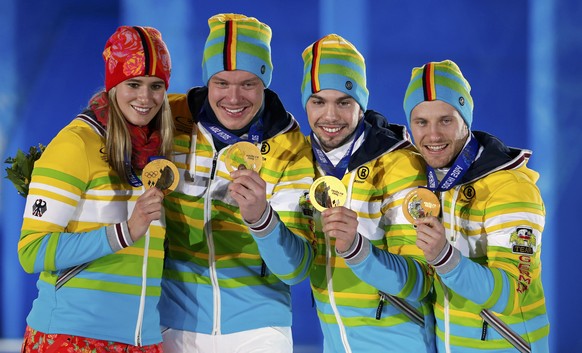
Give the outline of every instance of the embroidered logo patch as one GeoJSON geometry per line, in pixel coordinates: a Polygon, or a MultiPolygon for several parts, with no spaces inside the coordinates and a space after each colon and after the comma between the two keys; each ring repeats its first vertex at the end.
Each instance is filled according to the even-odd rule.
{"type": "Polygon", "coordinates": [[[37,217],[42,217],[44,213],[47,209],[46,203],[45,201],[41,199],[37,199],[33,205],[32,208],[32,214],[37,217]]]}
{"type": "Polygon", "coordinates": [[[467,186],[465,186],[462,190],[463,195],[466,200],[470,200],[474,198],[476,194],[476,192],[473,186],[469,185],[467,186]]]}
{"type": "Polygon", "coordinates": [[[358,177],[363,180],[364,180],[369,176],[370,172],[368,167],[363,166],[363,167],[358,168],[357,173],[358,177]]]}
{"type": "Polygon", "coordinates": [[[535,254],[537,241],[532,229],[532,228],[524,226],[518,226],[510,236],[510,242],[512,246],[512,252],[518,254],[531,255],[535,254]]]}
{"type": "Polygon", "coordinates": [[[263,142],[260,150],[262,155],[265,155],[269,153],[270,151],[270,146],[268,142],[263,142]]]}

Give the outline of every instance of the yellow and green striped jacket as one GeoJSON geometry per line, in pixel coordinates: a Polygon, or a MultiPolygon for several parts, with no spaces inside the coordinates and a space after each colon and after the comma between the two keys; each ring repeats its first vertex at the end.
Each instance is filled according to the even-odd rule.
{"type": "Polygon", "coordinates": [[[49,144],[35,165],[27,199],[18,251],[20,262],[27,272],[40,274],[37,284],[39,294],[27,319],[28,325],[40,332],[68,334],[136,345],[147,345],[162,342],[159,324],[158,303],[163,262],[164,225],[159,221],[152,222],[148,234],[133,244],[126,223],[138,198],[144,191],[144,187],[133,187],[121,180],[105,161],[103,130],[88,113],[80,115],[61,131],[49,144]]]}
{"type": "Polygon", "coordinates": [[[524,349],[529,345],[532,352],[548,352],[548,339],[549,327],[541,278],[541,237],[545,221],[545,208],[536,183],[539,174],[525,166],[532,152],[507,147],[493,136],[475,130],[474,134],[481,146],[479,157],[470,167],[460,184],[441,194],[443,222],[449,242],[452,246],[444,251],[436,266],[437,272],[435,283],[436,296],[435,313],[437,321],[437,336],[439,352],[519,352],[512,343],[524,349]]]}
{"type": "Polygon", "coordinates": [[[255,237],[267,264],[288,283],[296,283],[294,273],[307,262],[311,262],[310,280],[324,337],[324,352],[434,352],[434,319],[429,295],[432,287],[432,277],[421,250],[416,246],[416,232],[404,216],[401,209],[403,199],[410,190],[426,183],[424,163],[421,156],[412,149],[404,126],[388,123],[384,117],[372,110],[365,113],[365,125],[364,140],[351,156],[347,171],[342,180],[347,190],[347,201],[345,206],[357,212],[359,225],[354,250],[338,255],[335,250],[335,240],[325,236],[321,229],[319,212],[314,211],[316,242],[312,251],[305,251],[305,243],[284,233],[279,234],[260,234],[255,237]],[[343,258],[349,254],[351,259],[343,258]]]}
{"type": "MultiPolygon", "coordinates": [[[[207,96],[207,88],[195,88],[186,95],[170,95],[170,103],[179,130],[175,140],[175,161],[182,177],[176,191],[166,198],[166,214],[168,242],[160,306],[162,325],[176,329],[210,334],[219,333],[225,334],[268,326],[291,326],[291,300],[289,287],[265,267],[256,244],[243,221],[236,203],[228,193],[227,188],[231,180],[224,161],[225,148],[216,150],[210,133],[200,124],[193,123],[207,96]]],[[[263,163],[259,174],[265,181],[268,201],[285,225],[295,233],[303,237],[309,236],[309,219],[303,217],[298,204],[299,198],[313,181],[313,167],[311,161],[311,150],[293,117],[287,113],[275,93],[267,89],[265,93],[264,138],[261,144],[263,163]]]]}

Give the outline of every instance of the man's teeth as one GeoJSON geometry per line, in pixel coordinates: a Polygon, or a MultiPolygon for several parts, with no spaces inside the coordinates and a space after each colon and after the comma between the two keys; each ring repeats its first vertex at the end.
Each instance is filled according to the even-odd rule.
{"type": "Polygon", "coordinates": [[[225,108],[226,111],[232,114],[240,113],[244,108],[235,109],[231,109],[225,108]]]}
{"type": "Polygon", "coordinates": [[[430,146],[427,145],[426,148],[432,151],[438,151],[443,150],[446,146],[447,145],[430,146]]]}
{"type": "Polygon", "coordinates": [[[340,129],[339,127],[335,128],[322,127],[322,128],[325,132],[332,133],[338,132],[340,129]]]}

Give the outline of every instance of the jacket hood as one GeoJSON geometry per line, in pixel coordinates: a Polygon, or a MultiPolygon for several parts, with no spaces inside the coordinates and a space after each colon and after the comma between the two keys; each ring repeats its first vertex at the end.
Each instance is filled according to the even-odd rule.
{"type": "Polygon", "coordinates": [[[461,180],[461,184],[472,182],[494,172],[502,170],[518,170],[522,172],[530,178],[535,183],[539,177],[538,173],[526,167],[527,162],[532,154],[530,150],[511,147],[506,146],[504,143],[494,136],[488,133],[480,131],[472,131],[480,146],[482,152],[469,168],[461,180]]]}
{"type": "Polygon", "coordinates": [[[372,110],[366,111],[363,119],[365,126],[364,130],[365,138],[362,144],[352,155],[347,169],[351,171],[368,162],[386,153],[399,149],[408,147],[412,145],[409,135],[404,125],[394,124],[389,123],[387,119],[381,114],[372,110]]]}

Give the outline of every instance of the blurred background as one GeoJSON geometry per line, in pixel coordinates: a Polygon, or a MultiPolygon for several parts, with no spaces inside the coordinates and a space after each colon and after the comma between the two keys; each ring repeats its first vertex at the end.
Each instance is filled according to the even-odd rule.
{"type": "MultiPolygon", "coordinates": [[[[473,129],[492,132],[509,145],[534,150],[529,165],[541,173],[539,183],[547,209],[546,227],[543,234],[542,273],[551,325],[551,352],[582,352],[582,336],[577,332],[582,311],[579,297],[582,284],[576,269],[582,244],[582,234],[577,226],[571,229],[568,222],[579,217],[581,191],[574,178],[582,173],[582,120],[578,111],[582,101],[582,2],[574,0],[398,1],[349,0],[239,1],[165,0],[55,0],[51,1],[1,0],[0,8],[0,161],[39,143],[48,144],[54,135],[82,110],[93,93],[104,85],[102,50],[106,40],[119,25],[146,25],[158,28],[169,47],[174,65],[169,92],[186,92],[190,87],[201,85],[201,61],[204,42],[208,33],[207,18],[219,12],[243,13],[267,23],[273,29],[272,50],[274,72],[271,87],[300,122],[304,133],[310,132],[300,100],[303,49],[327,33],[338,33],[356,45],[366,58],[370,96],[369,107],[383,113],[391,122],[405,124],[402,102],[411,69],[427,62],[451,59],[457,62],[471,85],[475,105],[473,129]]],[[[4,176],[7,165],[3,163],[0,194],[0,352],[17,351],[31,304],[36,295],[36,275],[25,274],[18,262],[16,250],[25,201],[4,176]]],[[[321,352],[321,336],[307,281],[293,288],[294,322],[293,329],[296,352],[321,352]]]]}

